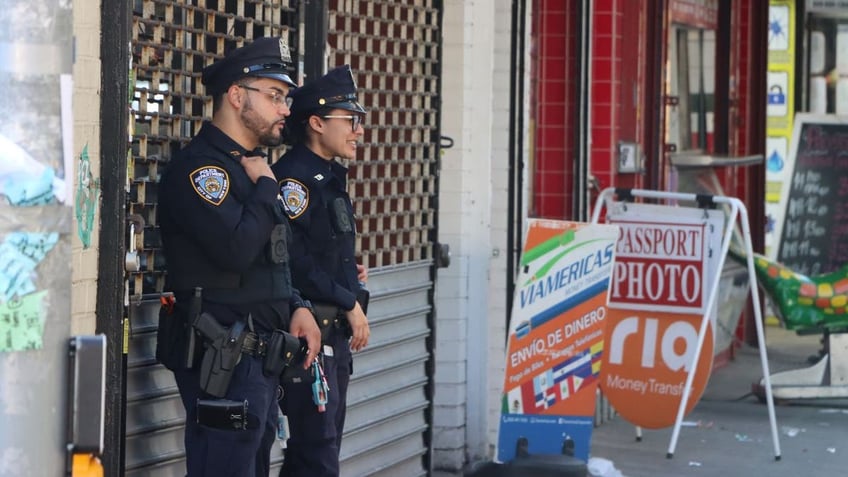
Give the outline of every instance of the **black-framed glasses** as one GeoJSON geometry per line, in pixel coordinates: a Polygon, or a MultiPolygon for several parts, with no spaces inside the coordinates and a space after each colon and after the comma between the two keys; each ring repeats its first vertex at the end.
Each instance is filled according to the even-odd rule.
{"type": "Polygon", "coordinates": [[[250,91],[254,91],[262,93],[267,95],[276,106],[286,105],[290,109],[293,103],[293,98],[289,97],[280,91],[273,89],[266,89],[256,88],[248,85],[242,84],[236,84],[240,87],[250,91]]]}
{"type": "Polygon", "coordinates": [[[356,132],[357,128],[362,124],[363,118],[361,115],[354,114],[352,115],[328,115],[320,116],[324,119],[346,119],[351,121],[351,128],[352,132],[356,132]]]}

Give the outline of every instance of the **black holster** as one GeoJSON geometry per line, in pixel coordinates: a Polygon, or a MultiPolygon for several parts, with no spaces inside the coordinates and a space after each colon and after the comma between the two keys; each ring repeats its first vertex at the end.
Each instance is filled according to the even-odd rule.
{"type": "Polygon", "coordinates": [[[344,319],[344,323],[348,323],[344,315],[339,306],[326,303],[313,303],[313,310],[317,324],[321,332],[321,337],[322,343],[327,343],[332,331],[340,325],[340,320],[344,319]]]}
{"type": "MultiPolygon", "coordinates": [[[[340,330],[345,338],[351,338],[353,333],[345,311],[339,307],[334,305],[317,303],[319,304],[313,304],[315,311],[317,321],[322,334],[322,342],[326,342],[330,334],[333,329],[340,330]]],[[[366,315],[370,299],[370,293],[367,288],[362,287],[357,291],[356,300],[366,315]]]]}
{"type": "Polygon", "coordinates": [[[202,312],[194,322],[193,326],[204,340],[206,345],[200,371],[200,386],[203,391],[210,395],[217,397],[225,396],[234,370],[241,358],[242,346],[247,333],[244,322],[238,321],[228,328],[222,326],[210,313],[202,312]]]}

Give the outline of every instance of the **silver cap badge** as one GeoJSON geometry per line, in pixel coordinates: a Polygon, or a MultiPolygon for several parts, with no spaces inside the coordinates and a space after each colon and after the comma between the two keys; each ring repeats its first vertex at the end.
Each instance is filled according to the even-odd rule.
{"type": "Polygon", "coordinates": [[[280,55],[282,62],[287,63],[291,63],[292,61],[289,47],[287,41],[287,36],[282,36],[279,41],[279,45],[280,55]]]}

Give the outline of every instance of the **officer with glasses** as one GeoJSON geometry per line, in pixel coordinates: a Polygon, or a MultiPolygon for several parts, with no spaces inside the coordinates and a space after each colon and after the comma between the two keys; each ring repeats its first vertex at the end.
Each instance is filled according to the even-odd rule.
{"type": "Polygon", "coordinates": [[[213,117],[169,163],[160,182],[158,212],[167,272],[165,289],[173,292],[176,300],[161,308],[156,357],[173,372],[186,413],[185,439],[187,476],[192,477],[222,477],[269,476],[271,450],[277,433],[279,380],[284,366],[309,368],[320,349],[320,332],[308,302],[292,287],[287,242],[292,234],[279,197],[275,177],[261,148],[279,146],[291,103],[288,93],[295,85],[288,73],[291,61],[287,44],[280,38],[259,38],[202,70],[202,81],[213,102],[213,117]],[[306,340],[305,351],[297,336],[306,340]]]}
{"type": "Polygon", "coordinates": [[[284,375],[281,408],[287,417],[291,432],[287,445],[281,477],[337,477],[339,473],[339,452],[345,419],[347,390],[352,367],[352,351],[359,351],[369,343],[370,330],[366,315],[367,295],[364,284],[367,280],[367,270],[355,261],[355,217],[346,186],[348,169],[336,159],[354,160],[364,131],[362,123],[366,111],[357,100],[356,85],[349,65],[332,69],[325,75],[291,92],[292,114],[286,126],[287,142],[294,146],[271,168],[277,178],[286,213],[291,220],[293,233],[291,247],[293,284],[312,302],[322,335],[322,350],[315,373],[300,375],[284,375]],[[321,390],[327,391],[326,402],[321,401],[321,390]]]}

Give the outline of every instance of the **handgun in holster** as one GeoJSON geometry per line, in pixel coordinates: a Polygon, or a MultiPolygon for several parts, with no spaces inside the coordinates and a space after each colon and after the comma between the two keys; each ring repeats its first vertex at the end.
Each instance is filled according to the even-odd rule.
{"type": "Polygon", "coordinates": [[[239,320],[228,328],[223,326],[210,314],[202,311],[195,320],[193,326],[205,341],[206,347],[201,364],[200,375],[200,386],[203,391],[215,397],[222,397],[226,394],[233,372],[241,357],[242,346],[246,336],[245,323],[239,320]]]}

